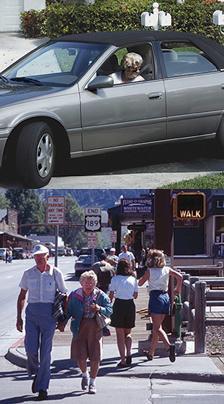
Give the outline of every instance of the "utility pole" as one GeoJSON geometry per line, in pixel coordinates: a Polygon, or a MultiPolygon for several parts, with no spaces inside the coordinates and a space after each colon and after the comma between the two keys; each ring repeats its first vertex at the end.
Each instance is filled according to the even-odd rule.
{"type": "MultiPolygon", "coordinates": [[[[169,259],[169,265],[173,267],[174,244],[173,231],[173,190],[171,189],[164,190],[156,189],[155,192],[154,218],[155,228],[155,249],[163,250],[169,259]]],[[[169,293],[170,297],[171,305],[171,315],[166,317],[165,321],[163,324],[164,329],[168,332],[172,332],[174,329],[174,318],[173,314],[174,298],[173,289],[174,291],[174,283],[173,277],[170,277],[169,293]]]]}

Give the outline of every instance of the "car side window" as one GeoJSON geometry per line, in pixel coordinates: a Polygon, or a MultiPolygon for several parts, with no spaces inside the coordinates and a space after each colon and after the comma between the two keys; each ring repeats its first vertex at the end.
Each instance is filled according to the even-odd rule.
{"type": "MultiPolygon", "coordinates": [[[[133,46],[120,48],[105,61],[98,70],[97,75],[110,75],[115,74],[120,75],[123,69],[122,64],[122,60],[125,55],[132,53],[142,56],[142,64],[138,75],[142,77],[142,81],[148,80],[152,80],[154,76],[154,72],[153,64],[154,66],[152,55],[152,48],[151,44],[147,43],[145,44],[141,44],[133,46]]],[[[131,79],[129,83],[132,83],[131,79]]],[[[121,83],[116,83],[119,84],[121,83]]]]}
{"type": "Polygon", "coordinates": [[[171,77],[178,76],[196,74],[217,71],[216,66],[208,59],[207,55],[193,44],[184,42],[185,43],[180,42],[176,43],[172,42],[161,42],[161,48],[164,62],[167,74],[167,77],[171,77]]]}

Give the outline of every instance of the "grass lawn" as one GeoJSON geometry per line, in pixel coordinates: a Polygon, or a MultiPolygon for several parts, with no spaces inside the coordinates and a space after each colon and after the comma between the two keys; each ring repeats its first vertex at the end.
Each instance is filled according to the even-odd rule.
{"type": "Polygon", "coordinates": [[[193,179],[180,181],[180,182],[171,183],[165,186],[161,187],[161,189],[224,189],[224,173],[220,173],[222,174],[211,175],[201,176],[196,177],[193,179]]]}

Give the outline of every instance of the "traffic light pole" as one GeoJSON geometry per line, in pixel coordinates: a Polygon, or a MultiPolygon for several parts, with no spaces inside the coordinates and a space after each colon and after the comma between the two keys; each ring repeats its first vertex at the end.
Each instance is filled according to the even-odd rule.
{"type": "MultiPolygon", "coordinates": [[[[173,267],[174,244],[173,229],[173,190],[171,189],[165,190],[155,189],[154,210],[155,236],[155,248],[163,251],[169,257],[171,262],[169,266],[173,267]]],[[[167,316],[166,320],[163,324],[164,329],[166,329],[166,332],[172,332],[174,329],[174,318],[173,314],[174,298],[174,281],[173,277],[170,277],[169,293],[170,297],[171,305],[171,316],[167,316]]]]}
{"type": "Polygon", "coordinates": [[[59,225],[55,225],[55,267],[57,267],[58,263],[58,243],[59,229],[59,225]]]}

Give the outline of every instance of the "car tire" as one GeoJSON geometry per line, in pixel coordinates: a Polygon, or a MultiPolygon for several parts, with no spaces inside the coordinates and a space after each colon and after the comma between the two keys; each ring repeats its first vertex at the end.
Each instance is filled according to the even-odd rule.
{"type": "Polygon", "coordinates": [[[55,163],[55,147],[54,140],[50,126],[44,122],[33,122],[25,125],[22,129],[19,136],[16,153],[16,167],[23,184],[28,188],[39,188],[48,184],[53,174],[55,163]]]}

